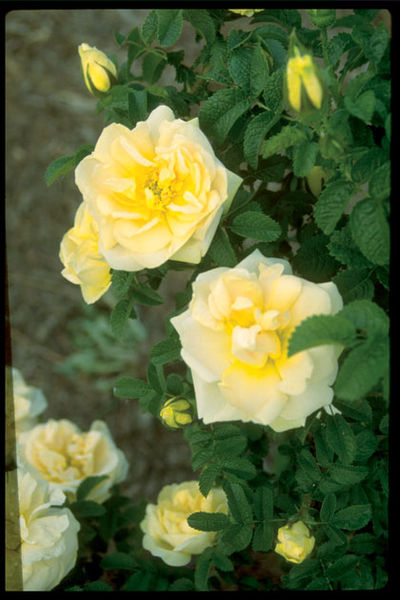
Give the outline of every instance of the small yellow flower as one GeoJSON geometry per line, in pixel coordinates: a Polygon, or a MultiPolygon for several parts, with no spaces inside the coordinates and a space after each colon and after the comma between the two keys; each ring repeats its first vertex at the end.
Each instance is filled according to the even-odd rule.
{"type": "Polygon", "coordinates": [[[263,12],[261,11],[265,9],[229,9],[231,13],[232,12],[238,14],[242,16],[250,17],[254,16],[254,14],[258,12],[263,12]]]}
{"type": "Polygon", "coordinates": [[[319,79],[316,70],[312,57],[309,54],[301,55],[296,47],[295,50],[295,56],[289,59],[287,66],[287,76],[288,98],[289,102],[293,109],[299,112],[303,109],[301,96],[302,88],[304,88],[308,98],[316,109],[320,109],[322,104],[323,94],[323,90],[319,79]]]}
{"type": "Polygon", "coordinates": [[[160,416],[163,422],[168,426],[172,428],[179,428],[192,423],[193,419],[191,413],[191,405],[185,398],[174,397],[165,402],[160,412],[160,416]]]}
{"type": "Polygon", "coordinates": [[[278,529],[278,542],[274,550],[288,561],[298,564],[304,561],[314,548],[315,542],[315,538],[310,536],[310,532],[306,525],[301,520],[291,525],[288,524],[278,529]]]}
{"type": "Polygon", "coordinates": [[[98,92],[102,93],[106,93],[117,80],[117,70],[113,62],[101,51],[94,47],[92,47],[85,43],[83,43],[77,48],[80,56],[84,81],[90,93],[95,94],[98,92]]]}

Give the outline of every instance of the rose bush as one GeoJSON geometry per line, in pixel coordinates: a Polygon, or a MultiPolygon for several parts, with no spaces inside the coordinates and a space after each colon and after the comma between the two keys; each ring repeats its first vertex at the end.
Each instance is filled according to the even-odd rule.
{"type": "Polygon", "coordinates": [[[216,157],[206,137],[199,128],[197,117],[188,122],[175,118],[171,109],[165,106],[160,106],[151,113],[146,121],[140,122],[131,130],[121,124],[113,123],[104,129],[93,152],[81,161],[75,171],[76,183],[82,194],[87,208],[97,225],[99,238],[99,250],[112,269],[131,271],[157,267],[169,259],[192,263],[198,263],[207,251],[222,215],[228,208],[241,181],[240,177],[226,169],[216,157]]]}
{"type": "Polygon", "coordinates": [[[157,504],[147,504],[145,517],[139,525],[144,533],[143,542],[143,547],[154,555],[161,558],[169,566],[183,566],[190,562],[192,555],[201,554],[205,548],[212,546],[215,541],[216,533],[196,530],[188,524],[187,519],[193,512],[202,511],[215,513],[217,512],[228,513],[228,508],[226,496],[222,489],[215,488],[210,491],[206,499],[201,493],[197,481],[189,481],[178,484],[165,485],[158,495],[157,504]]]}
{"type": "Polygon", "coordinates": [[[61,490],[56,488],[51,489],[48,482],[35,479],[30,473],[19,470],[18,475],[18,483],[21,547],[21,554],[23,585],[23,591],[48,591],[55,587],[69,572],[74,566],[77,558],[78,546],[78,532],[81,526],[68,508],[59,508],[65,502],[65,496],[61,490]]]}
{"type": "Polygon", "coordinates": [[[294,328],[310,315],[338,313],[342,306],[341,296],[333,283],[314,284],[292,274],[290,264],[282,259],[266,258],[256,249],[233,269],[221,267],[199,274],[193,285],[193,296],[188,309],[170,320],[179,334],[182,345],[182,358],[191,368],[196,397],[198,415],[206,423],[235,420],[248,421],[269,425],[276,431],[283,431],[304,425],[306,417],[316,410],[331,403],[333,396],[332,386],[338,370],[337,358],[342,348],[334,345],[322,345],[287,358],[287,342],[294,328]]]}
{"type": "Polygon", "coordinates": [[[32,473],[35,478],[48,480],[51,489],[58,489],[63,491],[71,501],[75,498],[76,490],[86,477],[107,475],[106,479],[98,483],[90,492],[87,498],[102,503],[110,496],[110,488],[126,478],[128,470],[128,463],[122,451],[117,448],[105,423],[101,421],[95,421],[88,432],[83,432],[73,423],[66,419],[57,420],[51,419],[46,423],[38,425],[22,436],[17,447],[18,457],[21,465],[32,473]]]}

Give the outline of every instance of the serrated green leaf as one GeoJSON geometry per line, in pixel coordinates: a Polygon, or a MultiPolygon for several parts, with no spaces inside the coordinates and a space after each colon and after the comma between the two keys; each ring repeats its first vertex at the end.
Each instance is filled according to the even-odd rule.
{"type": "Polygon", "coordinates": [[[115,396],[125,398],[136,399],[140,398],[152,390],[152,388],[144,381],[140,379],[129,377],[122,377],[115,382],[113,390],[115,396]]]}
{"type": "Polygon", "coordinates": [[[354,460],[357,448],[355,436],[350,425],[347,422],[341,415],[336,414],[327,419],[326,426],[326,440],[330,447],[338,456],[341,462],[345,465],[351,464],[354,460]]]}
{"type": "Polygon", "coordinates": [[[339,268],[339,264],[335,258],[328,253],[327,243],[329,239],[326,235],[321,233],[304,240],[293,259],[293,268],[306,279],[310,280],[316,283],[321,283],[331,279],[339,268]]]}
{"type": "Polygon", "coordinates": [[[193,528],[200,531],[217,531],[225,529],[231,525],[230,521],[226,514],[222,513],[211,513],[200,511],[191,514],[187,520],[189,525],[193,528]]]}
{"type": "Polygon", "coordinates": [[[365,429],[360,432],[356,435],[357,449],[356,457],[356,461],[363,462],[367,460],[377,449],[379,444],[377,437],[370,429],[365,429]]]}
{"type": "Polygon", "coordinates": [[[314,434],[314,441],[317,461],[319,465],[325,468],[329,466],[332,461],[333,457],[333,451],[327,443],[326,440],[326,429],[318,429],[314,434]]]}
{"type": "Polygon", "coordinates": [[[345,106],[349,113],[353,116],[360,119],[369,125],[376,108],[376,98],[375,94],[373,90],[367,90],[354,100],[348,96],[345,96],[344,100],[345,106]]]}
{"type": "Polygon", "coordinates": [[[117,270],[113,270],[111,282],[112,282],[111,289],[112,293],[119,298],[123,298],[128,291],[131,284],[133,280],[135,274],[132,272],[121,271],[117,270]]]}
{"type": "Polygon", "coordinates": [[[338,180],[326,186],[320,195],[315,205],[314,214],[315,221],[320,229],[327,235],[331,234],[351,199],[354,192],[354,186],[349,182],[342,180],[338,180]]]}
{"type": "Polygon", "coordinates": [[[208,253],[214,262],[219,266],[234,267],[238,261],[234,250],[231,244],[228,236],[225,230],[220,227],[215,234],[209,249],[208,253]]]}
{"type": "Polygon", "coordinates": [[[388,367],[389,359],[389,341],[387,337],[377,335],[373,336],[364,343],[351,350],[342,363],[334,388],[337,396],[345,400],[355,400],[365,395],[377,382],[385,373],[388,367]]]}
{"type": "Polygon", "coordinates": [[[157,15],[157,38],[161,46],[166,47],[173,45],[179,38],[181,34],[183,22],[183,9],[156,9],[155,11],[157,15]]]}
{"type": "Polygon", "coordinates": [[[313,315],[303,320],[294,330],[289,339],[288,352],[289,357],[297,353],[319,345],[332,344],[339,344],[345,346],[349,345],[353,341],[356,332],[354,326],[347,320],[337,315],[313,315]]]}
{"type": "Polygon", "coordinates": [[[374,146],[365,152],[357,159],[352,167],[351,173],[353,181],[358,184],[363,183],[370,179],[374,172],[381,166],[385,159],[385,154],[381,148],[374,146]]]}
{"type": "Polygon", "coordinates": [[[106,479],[108,479],[108,475],[100,475],[98,476],[91,476],[82,481],[79,486],[76,492],[76,497],[77,501],[84,500],[95,487],[100,483],[106,479]]]}
{"type": "Polygon", "coordinates": [[[132,127],[135,126],[138,121],[145,121],[148,115],[147,104],[147,90],[131,90],[128,97],[128,113],[130,121],[132,127]]]}
{"type": "Polygon", "coordinates": [[[45,177],[46,185],[50,186],[56,179],[69,173],[75,168],[84,157],[92,152],[94,147],[90,144],[87,144],[80,147],[75,154],[69,156],[61,157],[52,162],[47,168],[45,172],[45,177]]]}
{"type": "Polygon", "coordinates": [[[363,299],[354,301],[343,307],[339,314],[353,323],[356,328],[370,335],[380,334],[384,336],[389,332],[389,319],[384,310],[374,302],[363,299]]]}
{"type": "Polygon", "coordinates": [[[112,310],[110,314],[110,323],[111,329],[116,338],[122,339],[126,331],[126,325],[128,320],[132,314],[133,300],[130,298],[123,298],[118,302],[112,310]]]}
{"type": "Polygon", "coordinates": [[[296,177],[306,177],[309,173],[315,164],[316,159],[318,152],[318,144],[315,142],[303,141],[295,147],[293,154],[293,172],[296,177]]]}
{"type": "Polygon", "coordinates": [[[275,134],[264,142],[262,153],[262,157],[267,158],[275,154],[281,150],[286,149],[305,140],[306,138],[306,134],[302,129],[295,125],[287,125],[282,128],[279,133],[275,134]]]}
{"type": "Polygon", "coordinates": [[[337,286],[345,304],[346,303],[359,299],[365,299],[372,300],[375,291],[373,283],[370,277],[371,275],[371,269],[367,267],[366,268],[356,269],[347,269],[340,272],[333,278],[333,281],[337,286]]]}
{"type": "Polygon", "coordinates": [[[189,21],[194,28],[199,32],[206,41],[207,45],[211,46],[215,40],[216,34],[214,22],[207,10],[201,9],[184,9],[184,16],[185,20],[189,21]]]}
{"type": "Polygon", "coordinates": [[[254,478],[256,475],[256,470],[254,464],[248,459],[244,457],[226,456],[219,456],[224,471],[231,473],[245,480],[254,478]]]}
{"type": "Polygon", "coordinates": [[[391,165],[390,161],[388,161],[375,170],[373,174],[369,183],[369,192],[372,197],[376,200],[382,200],[386,198],[390,195],[391,189],[391,165]]]}
{"type": "Polygon", "coordinates": [[[249,546],[253,534],[253,530],[251,525],[241,524],[237,524],[239,525],[234,525],[227,529],[222,533],[221,540],[223,545],[230,553],[235,552],[239,552],[243,550],[249,546]]]}
{"type": "MultiPolygon", "coordinates": [[[[204,447],[199,450],[194,452],[191,461],[193,470],[196,470],[202,467],[211,460],[214,454],[214,451],[212,446],[208,447],[204,447]]],[[[212,463],[215,465],[217,463],[212,463]]],[[[220,466],[219,469],[220,471],[220,466]]]]}
{"type": "Polygon", "coordinates": [[[367,476],[369,471],[367,467],[346,465],[341,465],[336,463],[336,464],[332,466],[329,472],[330,477],[335,481],[344,485],[354,485],[360,483],[367,476]]]}
{"type": "Polygon", "coordinates": [[[115,552],[108,554],[102,559],[100,564],[103,569],[108,569],[117,570],[121,569],[125,570],[132,570],[136,565],[136,561],[131,555],[124,552],[115,552]]]}
{"type": "Polygon", "coordinates": [[[154,345],[150,352],[150,358],[153,363],[159,365],[174,361],[180,358],[181,345],[179,339],[174,337],[170,338],[167,338],[161,341],[154,345]]]}
{"type": "Polygon", "coordinates": [[[359,270],[372,265],[362,254],[355,243],[352,237],[349,225],[348,224],[339,230],[335,230],[330,237],[330,241],[327,246],[330,254],[338,261],[350,267],[354,267],[359,270]]]}
{"type": "Polygon", "coordinates": [[[364,555],[369,554],[373,554],[376,550],[377,542],[377,538],[373,534],[369,533],[361,533],[355,535],[351,538],[350,545],[351,550],[357,554],[364,555]]]}
{"type": "Polygon", "coordinates": [[[258,96],[264,88],[267,82],[269,68],[264,54],[259,45],[252,47],[238,47],[232,52],[228,67],[232,78],[245,92],[253,97],[258,96]]]}
{"type": "Polygon", "coordinates": [[[370,504],[365,504],[363,505],[356,505],[344,508],[335,514],[331,522],[332,525],[341,529],[350,530],[356,530],[361,529],[367,525],[370,520],[372,515],[371,506],[370,504]]]}
{"type": "Polygon", "coordinates": [[[302,469],[305,474],[309,479],[313,483],[318,482],[321,478],[321,472],[311,452],[306,449],[302,449],[298,457],[298,464],[300,469],[302,469]]]}
{"type": "Polygon", "coordinates": [[[157,34],[157,23],[158,23],[156,10],[151,10],[147,16],[142,26],[141,34],[144,41],[148,44],[154,39],[157,34]]]}
{"type": "Polygon", "coordinates": [[[328,567],[326,571],[326,575],[332,580],[341,580],[344,574],[348,571],[354,569],[357,564],[360,558],[354,555],[348,554],[338,559],[333,565],[328,567]]]}
{"type": "Polygon", "coordinates": [[[268,132],[277,121],[279,117],[272,111],[265,111],[259,114],[250,120],[245,131],[244,137],[243,148],[245,158],[250,166],[254,169],[257,169],[259,154],[262,142],[268,132]]]}
{"type": "Polygon", "coordinates": [[[237,88],[231,88],[217,91],[204,102],[199,111],[199,117],[201,129],[210,137],[215,140],[216,145],[221,145],[225,140],[234,124],[239,118],[250,106],[250,101],[244,91],[237,88]]]}
{"type": "Polygon", "coordinates": [[[235,521],[239,523],[249,523],[252,519],[252,509],[248,501],[245,493],[241,485],[237,483],[230,483],[225,480],[223,483],[223,488],[227,496],[230,513],[235,521]]]}
{"type": "Polygon", "coordinates": [[[243,237],[254,239],[265,242],[275,241],[281,235],[281,229],[278,223],[266,215],[257,211],[248,211],[241,213],[234,218],[231,228],[235,233],[243,237]]]}
{"type": "Polygon", "coordinates": [[[321,521],[325,522],[329,522],[333,516],[335,512],[337,503],[335,494],[330,493],[325,496],[322,503],[320,511],[320,517],[321,521]]]}
{"type": "Polygon", "coordinates": [[[252,547],[255,552],[268,552],[272,547],[274,539],[274,529],[272,523],[267,523],[269,522],[265,521],[264,522],[257,524],[254,533],[252,543],[252,547]]]}
{"type": "Polygon", "coordinates": [[[273,492],[272,488],[268,485],[264,485],[256,489],[254,497],[254,509],[257,520],[267,520],[272,518],[273,514],[273,492]]]}
{"type": "Polygon", "coordinates": [[[210,463],[203,469],[200,475],[199,480],[199,486],[201,493],[205,498],[214,486],[216,479],[221,473],[221,466],[216,463],[210,463]]]}
{"type": "Polygon", "coordinates": [[[197,591],[208,591],[209,588],[208,583],[208,579],[212,562],[212,548],[206,548],[196,561],[194,577],[195,589],[197,591]]]}
{"type": "Polygon", "coordinates": [[[144,305],[153,306],[163,304],[164,300],[153,288],[135,285],[131,288],[130,292],[130,296],[134,301],[144,305]]]}

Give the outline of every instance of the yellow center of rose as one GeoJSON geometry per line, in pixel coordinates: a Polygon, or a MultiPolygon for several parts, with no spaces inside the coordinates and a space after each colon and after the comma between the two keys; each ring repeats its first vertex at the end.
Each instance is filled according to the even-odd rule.
{"type": "Polygon", "coordinates": [[[231,351],[235,358],[245,364],[257,367],[263,367],[269,359],[276,360],[283,354],[288,333],[288,325],[290,321],[290,311],[276,309],[269,305],[269,299],[266,290],[268,284],[255,278],[249,279],[233,275],[229,275],[219,278],[211,287],[211,293],[208,299],[208,307],[212,316],[217,320],[231,339],[231,351]]]}
{"type": "Polygon", "coordinates": [[[146,204],[149,209],[161,211],[168,207],[170,203],[177,200],[181,193],[182,187],[182,183],[168,178],[163,182],[160,181],[160,171],[156,168],[151,168],[144,185],[144,192],[146,204]]]}
{"type": "Polygon", "coordinates": [[[45,475],[47,480],[54,483],[62,483],[69,480],[83,479],[88,476],[88,462],[90,459],[88,452],[86,434],[79,435],[74,433],[71,437],[66,439],[60,444],[49,444],[39,438],[36,441],[32,449],[34,454],[33,464],[45,475]]]}

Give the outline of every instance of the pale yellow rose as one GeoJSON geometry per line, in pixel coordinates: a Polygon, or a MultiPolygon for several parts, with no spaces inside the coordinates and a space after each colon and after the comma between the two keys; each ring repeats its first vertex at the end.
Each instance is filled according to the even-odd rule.
{"type": "Polygon", "coordinates": [[[224,491],[219,488],[215,488],[210,491],[206,498],[200,493],[198,481],[189,481],[178,484],[165,485],[157,497],[157,504],[147,504],[145,517],[139,525],[144,533],[143,542],[143,547],[154,555],[162,559],[169,566],[183,566],[190,562],[192,555],[201,554],[205,548],[213,545],[216,537],[216,532],[202,532],[189,526],[187,519],[192,513],[200,511],[209,512],[221,512],[227,515],[228,509],[227,500],[224,491]]]}
{"type": "Polygon", "coordinates": [[[261,11],[265,9],[229,9],[231,13],[232,12],[238,14],[242,16],[251,17],[256,13],[259,12],[263,12],[261,11]]]}
{"type": "Polygon", "coordinates": [[[288,340],[295,327],[308,316],[318,314],[334,314],[342,308],[342,300],[334,283],[312,283],[293,275],[289,263],[285,260],[265,257],[257,249],[234,268],[221,267],[199,274],[193,285],[193,296],[188,309],[170,321],[179,334],[182,347],[181,356],[191,369],[195,391],[198,415],[206,423],[236,420],[270,425],[275,431],[283,431],[304,425],[307,416],[332,402],[333,394],[332,386],[338,370],[337,358],[343,348],[335,345],[318,346],[287,358],[288,340]]]}
{"type": "Polygon", "coordinates": [[[30,429],[37,424],[37,418],[47,407],[47,401],[40,389],[33,386],[27,385],[20,371],[15,368],[11,368],[13,389],[14,409],[15,429],[17,435],[30,429]]]}
{"type": "Polygon", "coordinates": [[[90,213],[98,225],[99,250],[112,269],[134,271],[146,268],[155,268],[169,259],[198,264],[209,247],[223,212],[227,210],[241,181],[240,177],[228,171],[216,157],[207,139],[200,129],[196,118],[188,122],[174,118],[173,112],[167,106],[160,106],[151,113],[146,121],[140,122],[131,130],[121,124],[112,123],[103,130],[92,154],[84,158],[76,168],[75,179],[90,213]]]}
{"type": "Polygon", "coordinates": [[[108,91],[113,83],[117,83],[117,70],[115,64],[108,58],[106,54],[95,47],[92,47],[83,42],[78,48],[79,56],[80,54],[83,77],[88,90],[93,94],[97,92],[104,93],[108,91]]]}
{"type": "Polygon", "coordinates": [[[314,548],[315,542],[315,538],[310,535],[310,531],[302,521],[299,521],[291,525],[288,524],[278,529],[278,541],[274,551],[283,556],[287,561],[296,563],[298,564],[304,561],[314,548]]]}
{"type": "Polygon", "coordinates": [[[36,480],[30,473],[18,470],[18,489],[19,503],[23,591],[49,591],[59,584],[75,565],[78,548],[78,532],[81,526],[68,508],[59,508],[65,502],[65,496],[60,489],[51,489],[46,481],[36,480]]]}
{"type": "Polygon", "coordinates": [[[106,479],[96,485],[88,494],[87,499],[102,503],[110,496],[110,487],[126,479],[128,468],[128,463],[122,451],[117,448],[105,423],[101,421],[95,421],[88,432],[83,432],[73,423],[67,419],[58,420],[50,419],[47,423],[38,425],[19,438],[17,449],[19,464],[27,470],[31,471],[34,477],[47,480],[51,488],[60,489],[67,495],[70,500],[74,500],[77,488],[83,480],[90,476],[108,475],[106,479]]]}
{"type": "Polygon", "coordinates": [[[84,203],[80,204],[75,216],[74,226],[64,236],[61,243],[59,257],[65,268],[62,271],[62,275],[70,282],[81,286],[81,292],[86,303],[90,304],[96,301],[107,291],[111,284],[111,276],[110,267],[99,252],[98,245],[97,225],[88,212],[84,203]]]}

